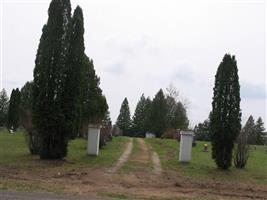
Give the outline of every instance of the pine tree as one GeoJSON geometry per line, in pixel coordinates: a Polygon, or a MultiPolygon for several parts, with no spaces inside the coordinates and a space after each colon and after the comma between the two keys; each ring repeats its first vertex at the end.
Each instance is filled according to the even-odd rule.
{"type": "Polygon", "coordinates": [[[188,129],[189,121],[187,117],[186,109],[185,108],[181,102],[179,101],[176,106],[175,113],[174,111],[174,116],[172,124],[173,124],[173,128],[182,130],[186,130],[188,129]]]}
{"type": "Polygon", "coordinates": [[[255,124],[254,119],[252,115],[250,115],[242,130],[243,130],[243,132],[247,134],[248,145],[249,144],[256,144],[256,139],[255,124]]]}
{"type": "Polygon", "coordinates": [[[66,68],[66,80],[64,92],[64,99],[63,104],[64,114],[66,122],[66,127],[68,134],[74,139],[77,135],[79,130],[79,126],[81,111],[81,79],[82,74],[81,73],[83,63],[85,46],[84,48],[84,30],[83,15],[82,10],[78,5],[74,12],[71,22],[70,44],[68,60],[66,68]]]}
{"type": "Polygon", "coordinates": [[[146,97],[145,99],[144,95],[143,93],[138,103],[137,104],[133,118],[132,122],[132,126],[131,131],[133,136],[135,136],[144,137],[145,135],[146,130],[145,127],[145,123],[146,115],[145,111],[146,107],[146,97]]]}
{"type": "Polygon", "coordinates": [[[167,127],[167,106],[166,99],[162,90],[161,88],[153,100],[151,107],[151,113],[150,117],[151,127],[151,131],[156,134],[156,137],[161,137],[162,133],[163,134],[167,127]]]}
{"type": "Polygon", "coordinates": [[[71,18],[71,8],[69,0],[52,0],[48,12],[49,17],[47,23],[43,28],[43,32],[40,41],[36,57],[34,73],[33,94],[33,118],[34,126],[36,129],[40,138],[40,150],[39,154],[41,159],[57,159],[66,156],[69,136],[66,128],[65,115],[64,117],[63,106],[64,98],[63,94],[65,86],[65,80],[67,75],[66,66],[69,49],[69,30],[71,18]]]}
{"type": "Polygon", "coordinates": [[[233,147],[234,149],[234,142],[236,138],[240,132],[241,126],[240,94],[240,88],[238,75],[238,71],[236,62],[235,57],[228,54],[226,54],[223,59],[218,68],[215,78],[214,94],[213,98],[212,107],[211,121],[210,126],[212,149],[212,157],[215,161],[218,167],[222,169],[227,169],[231,166],[233,147]]]}
{"type": "Polygon", "coordinates": [[[11,94],[9,108],[8,107],[7,124],[7,129],[10,130],[16,131],[19,126],[19,116],[20,96],[20,92],[18,88],[17,89],[13,89],[11,94]]]}
{"type": "Polygon", "coordinates": [[[119,115],[117,119],[116,124],[123,132],[123,135],[129,135],[129,131],[131,126],[131,118],[130,114],[129,105],[127,98],[126,97],[123,101],[121,106],[119,115]]]}
{"type": "Polygon", "coordinates": [[[265,140],[266,134],[264,131],[265,130],[264,125],[264,124],[261,117],[259,117],[256,122],[255,126],[256,142],[257,145],[263,145],[265,140]]]}
{"type": "Polygon", "coordinates": [[[205,141],[210,141],[210,131],[209,133],[210,122],[208,118],[207,121],[206,119],[203,123],[199,123],[197,126],[196,125],[194,129],[195,137],[196,140],[205,141]]]}
{"type": "Polygon", "coordinates": [[[0,127],[2,127],[6,125],[7,119],[8,107],[9,103],[9,99],[8,97],[5,89],[2,89],[2,91],[0,91],[0,127]]]}
{"type": "Polygon", "coordinates": [[[152,102],[150,98],[149,97],[147,98],[146,99],[144,111],[145,118],[144,121],[144,129],[145,133],[151,131],[152,124],[151,120],[151,116],[152,102]]]}

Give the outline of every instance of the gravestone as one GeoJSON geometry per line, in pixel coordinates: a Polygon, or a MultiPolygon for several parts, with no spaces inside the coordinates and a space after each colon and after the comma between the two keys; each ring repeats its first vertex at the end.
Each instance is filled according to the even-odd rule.
{"type": "Polygon", "coordinates": [[[192,140],[193,142],[193,132],[191,131],[181,131],[180,134],[180,144],[179,161],[182,162],[190,162],[191,160],[192,140]]]}
{"type": "Polygon", "coordinates": [[[99,152],[99,148],[100,132],[101,126],[99,125],[92,125],[90,124],[88,128],[88,136],[87,153],[89,155],[94,155],[98,156],[99,152]]]}

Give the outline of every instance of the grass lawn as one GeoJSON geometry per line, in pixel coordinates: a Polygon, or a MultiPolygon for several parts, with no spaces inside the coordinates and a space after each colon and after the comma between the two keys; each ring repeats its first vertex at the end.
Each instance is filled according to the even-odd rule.
{"type": "Polygon", "coordinates": [[[86,149],[87,141],[83,139],[76,139],[70,142],[68,150],[68,154],[66,158],[65,157],[66,162],[56,162],[46,161],[42,161],[36,156],[31,156],[28,150],[23,132],[19,131],[14,134],[11,134],[6,131],[1,130],[0,135],[0,167],[9,167],[23,169],[28,169],[29,167],[33,167],[33,170],[38,170],[38,166],[50,168],[59,167],[67,169],[73,169],[79,167],[109,167],[113,165],[118,159],[122,153],[126,144],[129,139],[126,137],[114,137],[111,143],[110,142],[100,150],[100,155],[96,157],[97,156],[89,156],[86,154],[87,150],[86,149]]]}
{"type": "Polygon", "coordinates": [[[210,179],[220,181],[236,181],[245,182],[267,184],[267,159],[266,146],[251,146],[249,159],[245,169],[236,169],[233,165],[229,170],[225,171],[217,169],[215,163],[211,157],[211,147],[210,143],[197,141],[197,146],[192,148],[192,160],[190,164],[182,163],[178,163],[179,148],[179,144],[176,140],[166,139],[145,139],[146,143],[151,145],[154,150],[158,153],[162,163],[162,167],[167,170],[173,170],[178,172],[183,175],[189,176],[193,178],[200,179],[210,179]],[[204,152],[202,151],[204,143],[207,143],[209,148],[209,152],[204,152]]]}

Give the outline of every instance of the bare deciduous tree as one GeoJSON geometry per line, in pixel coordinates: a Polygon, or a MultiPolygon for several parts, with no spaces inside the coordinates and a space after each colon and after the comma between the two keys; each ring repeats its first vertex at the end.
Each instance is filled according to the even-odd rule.
{"type": "Polygon", "coordinates": [[[249,157],[249,146],[247,142],[247,136],[246,129],[243,128],[237,138],[236,145],[234,151],[234,163],[236,168],[244,168],[246,165],[247,161],[249,157]]]}

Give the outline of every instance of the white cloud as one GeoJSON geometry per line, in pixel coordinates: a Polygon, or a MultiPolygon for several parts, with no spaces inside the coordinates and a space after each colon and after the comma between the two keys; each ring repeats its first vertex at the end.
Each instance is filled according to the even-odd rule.
{"type": "MultiPolygon", "coordinates": [[[[265,72],[265,12],[264,1],[197,1],[187,0],[181,1],[171,0],[167,1],[161,0],[157,1],[93,0],[88,1],[80,0],[72,0],[72,8],[79,4],[84,11],[85,29],[85,40],[86,52],[94,61],[95,69],[101,80],[101,86],[107,97],[113,121],[115,121],[119,111],[120,105],[124,97],[128,97],[132,113],[141,94],[153,97],[160,88],[165,88],[172,82],[190,100],[189,115],[192,123],[203,121],[208,115],[211,108],[212,92],[216,70],[225,53],[236,54],[241,87],[243,117],[250,114],[261,115],[266,123],[266,96],[262,99],[262,88],[266,81],[265,72]],[[246,87],[249,85],[255,85],[260,87],[246,87]],[[254,94],[254,99],[248,96],[254,94]]],[[[37,3],[21,0],[20,2],[12,3],[4,2],[3,25],[3,70],[4,86],[10,92],[13,87],[21,87],[24,82],[32,79],[32,73],[36,51],[41,33],[42,26],[46,22],[49,0],[37,3]]]]}

